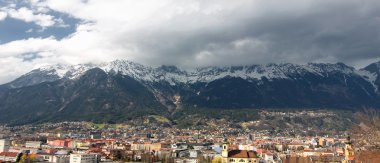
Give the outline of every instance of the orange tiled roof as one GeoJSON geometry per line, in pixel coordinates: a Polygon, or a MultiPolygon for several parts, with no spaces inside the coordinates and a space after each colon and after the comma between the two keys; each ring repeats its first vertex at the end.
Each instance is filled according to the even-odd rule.
{"type": "Polygon", "coordinates": [[[27,156],[32,157],[39,157],[41,155],[37,154],[30,154],[27,156]]]}
{"type": "Polygon", "coordinates": [[[255,152],[246,150],[232,150],[228,152],[228,157],[231,158],[258,158],[258,157],[255,152]]]}
{"type": "Polygon", "coordinates": [[[18,153],[14,152],[2,152],[1,151],[0,156],[13,157],[17,157],[18,153]]]}

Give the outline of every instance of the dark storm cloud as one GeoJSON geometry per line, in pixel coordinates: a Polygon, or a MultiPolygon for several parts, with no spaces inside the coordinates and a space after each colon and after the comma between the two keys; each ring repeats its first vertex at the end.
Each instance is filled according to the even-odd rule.
{"type": "Polygon", "coordinates": [[[175,65],[185,68],[192,68],[200,66],[240,65],[278,63],[337,62],[343,62],[354,67],[361,67],[380,60],[380,0],[289,0],[285,1],[271,0],[186,0],[182,1],[170,0],[153,1],[149,0],[130,1],[124,0],[101,1],[95,0],[67,0],[63,1],[49,0],[16,0],[5,4],[0,2],[0,37],[0,83],[11,80],[35,67],[57,63],[70,64],[111,61],[117,59],[126,59],[148,65],[157,66],[164,64],[175,65]],[[21,64],[25,67],[11,72],[21,64]],[[43,32],[38,32],[38,28],[44,28],[43,32]]]}
{"type": "Polygon", "coordinates": [[[343,62],[356,66],[360,60],[377,60],[380,56],[380,1],[372,1],[337,0],[333,1],[309,1],[301,6],[293,3],[304,3],[300,1],[290,1],[276,5],[271,2],[259,2],[240,7],[217,16],[195,15],[174,17],[168,25],[152,26],[144,29],[140,29],[124,41],[134,43],[144,53],[152,55],[143,59],[153,63],[161,63],[190,66],[194,64],[202,66],[208,65],[251,64],[256,64],[272,62],[287,62],[294,63],[317,62],[343,62]]]}

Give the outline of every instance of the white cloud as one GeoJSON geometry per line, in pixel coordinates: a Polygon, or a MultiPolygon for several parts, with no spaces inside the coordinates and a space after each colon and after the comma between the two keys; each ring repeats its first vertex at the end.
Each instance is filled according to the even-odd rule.
{"type": "Polygon", "coordinates": [[[10,17],[17,19],[22,20],[26,22],[33,22],[42,27],[46,27],[53,26],[55,23],[54,17],[50,15],[39,13],[37,14],[33,13],[33,11],[25,7],[23,7],[19,9],[9,9],[8,12],[10,17]]]}
{"type": "Polygon", "coordinates": [[[56,49],[58,45],[58,43],[53,37],[43,39],[41,38],[33,38],[22,40],[15,41],[0,45],[0,57],[10,57],[19,55],[25,53],[30,53],[42,51],[48,51],[56,49]]]}
{"type": "MultiPolygon", "coordinates": [[[[369,61],[373,58],[379,58],[370,55],[368,51],[380,52],[378,48],[379,37],[369,39],[365,36],[380,36],[378,28],[380,24],[378,20],[380,4],[377,0],[370,0],[364,3],[354,0],[321,1],[317,0],[293,0],[282,2],[275,0],[211,0],[207,1],[201,0],[109,0],[31,0],[30,8],[24,7],[17,9],[15,5],[7,9],[8,16],[28,22],[33,22],[43,27],[64,25],[62,20],[49,15],[49,11],[61,12],[82,20],[76,27],[76,31],[69,36],[59,40],[53,37],[43,38],[34,38],[19,40],[0,45],[0,61],[7,62],[11,66],[23,65],[23,61],[16,57],[25,53],[39,53],[42,57],[29,62],[24,69],[19,69],[16,74],[22,74],[35,66],[62,62],[73,64],[88,62],[95,62],[108,61],[116,59],[128,59],[145,64],[157,65],[164,64],[173,64],[186,67],[212,65],[245,64],[253,64],[271,62],[290,62],[301,63],[313,61],[320,61],[325,57],[327,62],[365,60],[369,61]]],[[[0,78],[7,82],[18,75],[9,75],[0,72],[0,78]]],[[[1,63],[0,70],[9,69],[1,63]]]]}
{"type": "Polygon", "coordinates": [[[0,21],[2,21],[7,17],[7,13],[5,12],[1,12],[0,10],[0,21]]]}

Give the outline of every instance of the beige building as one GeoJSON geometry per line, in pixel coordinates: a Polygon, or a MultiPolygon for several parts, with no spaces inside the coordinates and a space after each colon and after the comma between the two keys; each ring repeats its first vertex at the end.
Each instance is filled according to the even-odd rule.
{"type": "Polygon", "coordinates": [[[27,148],[38,148],[36,149],[41,148],[42,142],[38,141],[26,141],[25,146],[27,148]]]}

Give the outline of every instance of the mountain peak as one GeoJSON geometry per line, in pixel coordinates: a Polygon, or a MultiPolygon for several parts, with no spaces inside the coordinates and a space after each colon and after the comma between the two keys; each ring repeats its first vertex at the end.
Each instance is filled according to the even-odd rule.
{"type": "Polygon", "coordinates": [[[16,80],[20,84],[14,84],[13,87],[19,87],[23,85],[31,85],[26,83],[28,82],[34,84],[47,81],[51,81],[63,78],[74,80],[82,75],[87,71],[94,68],[99,68],[107,73],[117,73],[131,77],[141,82],[154,82],[165,81],[174,85],[177,83],[184,83],[209,82],[226,77],[230,77],[241,78],[247,80],[261,80],[263,77],[270,80],[275,79],[291,79],[296,78],[305,74],[312,74],[320,76],[329,76],[330,73],[341,73],[349,75],[357,73],[360,76],[368,76],[369,73],[379,72],[380,66],[380,62],[374,63],[361,70],[361,72],[355,70],[355,68],[348,66],[343,63],[338,63],[334,64],[330,63],[309,63],[305,65],[286,63],[277,64],[275,63],[271,63],[264,65],[238,66],[232,66],[218,67],[214,66],[198,68],[188,71],[182,70],[175,66],[169,65],[165,65],[155,68],[147,66],[127,60],[115,60],[115,61],[96,64],[89,63],[87,64],[69,65],[61,64],[46,66],[39,68],[28,73],[16,80]],[[26,79],[24,81],[20,79],[26,79]]]}
{"type": "Polygon", "coordinates": [[[363,68],[363,70],[370,71],[368,72],[380,74],[380,61],[378,62],[376,62],[369,65],[363,68]]]}
{"type": "MultiPolygon", "coordinates": [[[[14,112],[13,117],[19,117],[19,112],[32,111],[36,108],[41,109],[38,113],[45,111],[49,114],[53,114],[59,117],[64,113],[73,117],[84,118],[79,114],[103,111],[98,117],[115,112],[119,118],[120,113],[129,114],[148,106],[162,106],[160,112],[167,111],[172,111],[182,107],[217,108],[339,108],[380,107],[378,86],[380,86],[378,75],[366,70],[357,70],[342,63],[311,63],[303,65],[287,63],[243,66],[205,67],[186,71],[174,66],[165,65],[155,68],[124,60],[117,60],[112,62],[96,64],[62,65],[45,66],[27,73],[14,81],[0,87],[0,100],[5,103],[0,105],[0,109],[6,109],[10,110],[16,108],[22,111],[14,112]],[[26,100],[35,95],[34,100],[26,100]],[[24,100],[28,103],[19,102],[24,100]]],[[[368,67],[378,70],[380,64],[372,64],[368,67]]],[[[3,118],[9,115],[2,115],[3,118]]]]}

